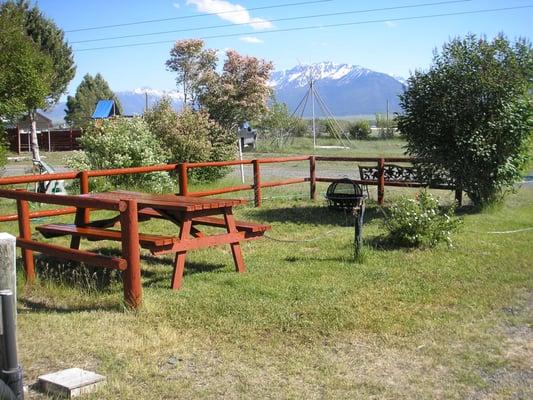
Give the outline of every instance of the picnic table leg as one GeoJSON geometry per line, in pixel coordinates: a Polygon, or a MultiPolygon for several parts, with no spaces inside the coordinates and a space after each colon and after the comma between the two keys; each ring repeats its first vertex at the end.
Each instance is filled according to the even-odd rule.
{"type": "MultiPolygon", "coordinates": [[[[85,209],[83,208],[77,208],[77,209],[74,222],[76,226],[83,226],[85,222],[85,209]]],[[[80,236],[73,236],[71,237],[70,248],[73,249],[78,249],[80,248],[80,244],[81,238],[80,236]]]]}
{"type": "Polygon", "coordinates": [[[122,248],[122,256],[127,260],[127,268],[123,273],[124,298],[126,303],[135,309],[142,303],[142,287],[141,278],[140,255],[138,219],[138,209],[136,200],[121,200],[120,204],[121,212],[122,248]]]}
{"type": "MultiPolygon", "coordinates": [[[[239,240],[236,242],[230,244],[235,265],[236,271],[242,273],[246,271],[239,240]]],[[[228,233],[234,233],[238,232],[232,210],[231,208],[226,210],[224,217],[228,233]]]]}
{"type": "MultiPolygon", "coordinates": [[[[186,250],[182,251],[178,251],[175,258],[174,269],[172,278],[171,287],[174,290],[178,290],[180,287],[182,282],[184,270],[187,251],[186,250]]],[[[180,234],[180,240],[186,240],[191,232],[192,224],[192,220],[189,218],[184,218],[184,219],[181,225],[180,234]]]]}

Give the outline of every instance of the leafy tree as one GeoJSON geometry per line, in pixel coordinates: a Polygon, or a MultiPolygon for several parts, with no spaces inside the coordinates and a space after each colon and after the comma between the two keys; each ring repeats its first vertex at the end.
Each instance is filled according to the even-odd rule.
{"type": "Polygon", "coordinates": [[[208,84],[214,76],[217,59],[216,51],[211,49],[204,49],[204,44],[203,40],[197,39],[185,39],[176,42],[170,53],[170,58],[166,62],[167,69],[177,73],[176,82],[178,86],[182,84],[184,97],[184,105],[197,106],[198,97],[205,91],[208,84]]]}
{"type": "Polygon", "coordinates": [[[348,130],[350,137],[354,139],[364,140],[369,138],[371,133],[370,123],[365,120],[359,120],[350,124],[348,130]]]}
{"type": "MultiPolygon", "coordinates": [[[[19,117],[24,112],[29,112],[30,118],[34,122],[35,109],[46,106],[46,98],[50,90],[53,78],[53,68],[51,58],[40,51],[38,47],[26,34],[24,26],[24,14],[12,3],[8,2],[1,5],[0,10],[0,115],[9,118],[19,117]]],[[[35,130],[35,123],[32,123],[32,150],[34,160],[40,160],[39,155],[35,130]]]]}
{"type": "Polygon", "coordinates": [[[234,131],[245,122],[259,119],[261,115],[267,111],[267,101],[271,94],[271,89],[268,85],[268,80],[273,67],[272,63],[249,56],[244,56],[230,49],[226,54],[227,59],[224,64],[222,73],[214,77],[209,83],[206,91],[199,98],[200,104],[207,109],[211,117],[228,130],[234,131]]]}
{"type": "Polygon", "coordinates": [[[522,39],[510,43],[506,37],[500,34],[491,41],[471,35],[455,39],[444,45],[442,51],[434,55],[433,64],[427,72],[416,72],[410,79],[406,92],[400,96],[404,114],[398,118],[399,129],[408,142],[407,149],[410,154],[420,159],[421,165],[430,173],[447,172],[468,195],[475,205],[484,205],[499,200],[519,177],[527,159],[527,143],[533,128],[533,117],[531,93],[531,83],[533,79],[533,55],[530,43],[522,39]]]}
{"type": "MultiPolygon", "coordinates": [[[[5,1],[0,6],[2,10],[12,10],[21,15],[23,28],[26,34],[37,47],[43,55],[48,56],[51,61],[46,68],[37,69],[32,67],[33,77],[26,75],[29,79],[40,78],[43,85],[49,86],[45,95],[46,103],[41,105],[40,96],[36,97],[40,100],[32,103],[40,103],[28,109],[28,114],[32,127],[32,153],[34,161],[40,161],[40,157],[37,139],[35,117],[37,107],[50,106],[57,102],[66,89],[68,84],[75,75],[75,66],[71,47],[65,42],[64,33],[55,23],[41,12],[37,6],[32,6],[28,0],[5,1]]],[[[34,59],[39,57],[35,55],[34,59]]]]}
{"type": "Polygon", "coordinates": [[[116,105],[122,114],[122,107],[118,98],[113,92],[106,81],[99,72],[94,77],[89,74],[85,75],[82,81],[76,90],[75,96],[68,96],[66,107],[67,105],[65,120],[72,126],[82,127],[91,121],[91,115],[93,114],[97,101],[103,99],[110,99],[114,100],[116,105]]]}
{"type": "Polygon", "coordinates": [[[307,124],[301,118],[291,115],[286,104],[273,101],[267,112],[262,116],[258,124],[262,137],[271,141],[271,144],[281,147],[289,137],[296,136],[303,136],[302,130],[304,132],[308,130],[307,124]]]}
{"type": "Polygon", "coordinates": [[[29,110],[44,106],[46,96],[50,89],[52,77],[52,63],[50,57],[40,52],[38,48],[25,33],[22,14],[12,3],[5,3],[0,9],[0,116],[12,119],[29,110]]]}
{"type": "Polygon", "coordinates": [[[397,127],[397,122],[395,118],[387,118],[387,116],[382,114],[376,113],[375,116],[376,122],[376,126],[379,130],[379,136],[383,139],[390,139],[394,137],[394,134],[397,127]]]}
{"type": "MultiPolygon", "coordinates": [[[[231,159],[235,155],[237,138],[235,133],[222,128],[218,123],[210,119],[208,113],[204,110],[194,110],[185,107],[182,112],[178,113],[173,110],[169,99],[164,99],[146,113],[144,117],[151,131],[158,139],[163,147],[168,151],[167,162],[187,162],[220,161],[231,159]]],[[[191,177],[198,180],[211,181],[223,176],[230,170],[221,168],[203,168],[190,171],[191,177]]]]}

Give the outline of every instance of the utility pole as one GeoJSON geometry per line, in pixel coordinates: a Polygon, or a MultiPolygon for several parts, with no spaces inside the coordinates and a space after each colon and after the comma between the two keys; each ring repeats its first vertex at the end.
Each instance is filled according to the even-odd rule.
{"type": "Polygon", "coordinates": [[[314,86],[313,77],[311,77],[310,84],[311,97],[312,109],[312,120],[313,140],[313,148],[316,149],[316,135],[315,114],[315,101],[314,86]]]}

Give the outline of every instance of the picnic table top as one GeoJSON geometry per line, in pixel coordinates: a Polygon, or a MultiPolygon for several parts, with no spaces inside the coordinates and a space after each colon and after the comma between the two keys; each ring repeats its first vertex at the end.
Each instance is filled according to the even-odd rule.
{"type": "Polygon", "coordinates": [[[156,208],[158,207],[175,209],[181,211],[191,211],[226,208],[246,203],[246,200],[236,199],[203,198],[188,196],[181,196],[173,194],[156,194],[119,190],[107,192],[82,194],[81,197],[109,200],[118,202],[122,200],[136,200],[140,207],[149,207],[156,208]]]}

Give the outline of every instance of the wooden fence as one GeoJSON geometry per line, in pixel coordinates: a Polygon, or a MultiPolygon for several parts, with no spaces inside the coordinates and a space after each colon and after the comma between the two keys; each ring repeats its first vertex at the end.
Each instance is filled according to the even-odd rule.
{"type": "MultiPolygon", "coordinates": [[[[238,160],[215,162],[183,163],[129,168],[58,173],[42,175],[31,175],[0,178],[0,186],[7,185],[24,184],[54,180],[78,180],[81,194],[89,193],[89,180],[93,177],[99,177],[156,172],[167,172],[176,171],[178,175],[179,189],[179,195],[196,196],[208,196],[241,191],[252,190],[254,194],[254,203],[256,207],[260,207],[262,203],[262,189],[267,188],[294,184],[309,183],[309,195],[312,200],[317,199],[317,182],[332,182],[338,178],[319,177],[316,172],[318,163],[331,162],[375,163],[379,170],[378,178],[374,180],[354,180],[355,183],[377,186],[378,203],[383,205],[386,186],[397,187],[423,187],[428,185],[421,182],[406,182],[385,180],[385,166],[391,163],[411,163],[413,159],[405,157],[343,157],[311,156],[299,156],[255,159],[251,160],[238,160]],[[236,165],[253,165],[253,184],[233,186],[201,191],[189,191],[188,182],[188,171],[195,168],[235,166],[236,165]],[[307,162],[309,169],[309,176],[305,177],[271,181],[263,181],[261,173],[261,166],[265,164],[285,163],[288,162],[307,162]]],[[[30,212],[29,218],[35,218],[76,213],[73,206],[59,209],[30,212]]],[[[462,191],[454,187],[441,185],[438,189],[454,190],[456,199],[460,204],[462,191]]],[[[19,218],[16,214],[0,215],[0,222],[15,221],[19,218]]],[[[355,165],[351,172],[356,170],[355,165]]]]}
{"type": "MultiPolygon", "coordinates": [[[[39,149],[46,151],[64,151],[79,150],[80,146],[77,140],[81,135],[81,129],[67,129],[65,130],[55,130],[43,131],[37,134],[39,149]]],[[[22,132],[17,128],[10,128],[6,130],[10,150],[19,154],[22,152],[29,152],[31,148],[30,143],[30,133],[22,132]]]]}

